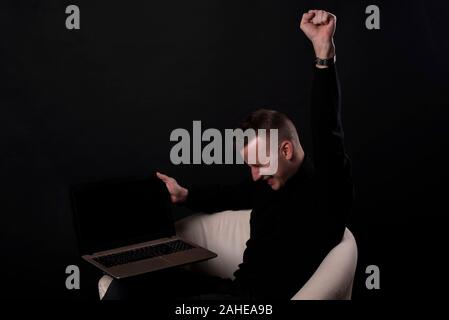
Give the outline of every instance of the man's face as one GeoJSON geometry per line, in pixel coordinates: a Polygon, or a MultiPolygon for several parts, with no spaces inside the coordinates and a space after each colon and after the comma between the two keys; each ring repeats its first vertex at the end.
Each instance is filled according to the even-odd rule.
{"type": "Polygon", "coordinates": [[[249,166],[251,170],[252,177],[254,181],[264,180],[273,190],[279,190],[286,182],[287,165],[286,160],[280,153],[277,144],[276,144],[275,148],[271,148],[271,153],[269,147],[270,143],[258,137],[256,137],[245,146],[241,152],[242,157],[249,166]],[[265,159],[261,159],[259,152],[260,146],[265,147],[266,153],[265,159]],[[277,161],[277,170],[273,171],[270,165],[277,161]],[[250,155],[251,153],[256,156],[254,160],[250,155]]]}

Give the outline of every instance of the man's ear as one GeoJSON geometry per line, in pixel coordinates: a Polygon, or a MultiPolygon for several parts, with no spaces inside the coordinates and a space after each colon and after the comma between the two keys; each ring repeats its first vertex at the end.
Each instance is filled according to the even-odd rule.
{"type": "Polygon", "coordinates": [[[281,146],[280,151],[283,157],[287,160],[291,160],[293,157],[293,146],[291,142],[289,141],[283,141],[281,144],[281,146]]]}

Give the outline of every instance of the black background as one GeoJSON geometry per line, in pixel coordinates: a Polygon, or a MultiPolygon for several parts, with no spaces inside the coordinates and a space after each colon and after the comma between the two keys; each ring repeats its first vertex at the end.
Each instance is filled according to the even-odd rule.
{"type": "Polygon", "coordinates": [[[170,131],[180,127],[191,130],[192,120],[201,120],[204,128],[233,128],[248,111],[264,106],[284,111],[295,120],[306,148],[309,144],[308,105],[313,56],[311,46],[297,26],[300,13],[312,8],[320,8],[334,12],[338,17],[336,40],[339,70],[342,87],[347,150],[352,158],[357,200],[349,225],[359,244],[359,262],[353,299],[368,299],[435,296],[444,276],[443,243],[444,226],[440,220],[446,213],[449,105],[448,82],[449,68],[448,5],[441,1],[236,1],[214,0],[171,1],[15,0],[0,2],[1,80],[0,112],[1,246],[2,290],[13,297],[95,298],[98,273],[78,260],[68,189],[69,185],[93,180],[146,175],[156,168],[174,176],[182,183],[233,182],[248,171],[244,166],[174,166],[170,164],[170,131]],[[65,266],[77,263],[81,268],[81,291],[65,290],[65,266]],[[376,3],[381,9],[381,30],[366,30],[365,25],[365,7],[376,3]],[[365,267],[371,264],[379,265],[381,272],[381,290],[365,289],[365,267]],[[74,3],[81,8],[81,30],[66,30],[65,7],[74,3]]]}

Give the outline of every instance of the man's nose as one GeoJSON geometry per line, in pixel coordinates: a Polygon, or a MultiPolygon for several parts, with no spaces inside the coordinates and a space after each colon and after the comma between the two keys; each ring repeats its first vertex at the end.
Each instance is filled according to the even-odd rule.
{"type": "Polygon", "coordinates": [[[255,167],[251,167],[251,169],[252,177],[254,181],[258,181],[261,177],[259,168],[255,167]]]}

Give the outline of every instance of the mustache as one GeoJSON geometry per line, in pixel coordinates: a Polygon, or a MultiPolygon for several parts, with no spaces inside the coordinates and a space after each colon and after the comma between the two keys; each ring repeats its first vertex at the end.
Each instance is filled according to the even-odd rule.
{"type": "Polygon", "coordinates": [[[262,180],[265,181],[273,177],[272,175],[264,175],[263,177],[262,175],[262,180]]]}

